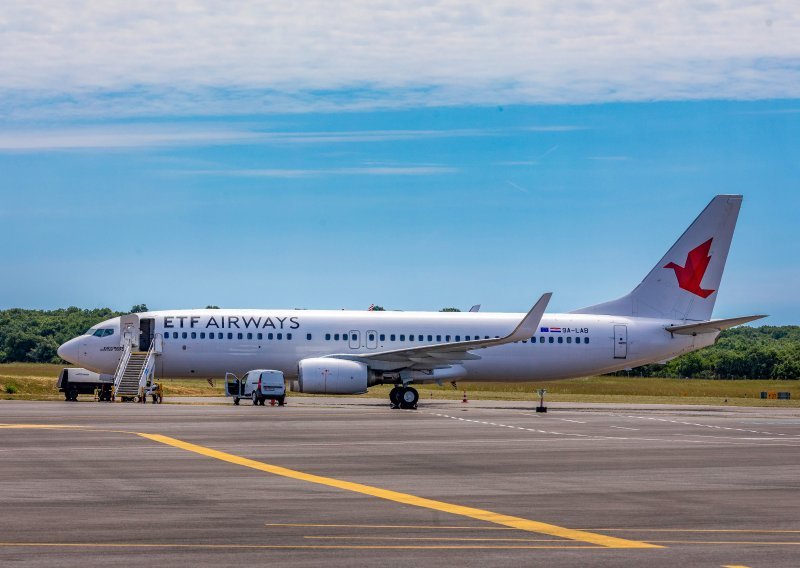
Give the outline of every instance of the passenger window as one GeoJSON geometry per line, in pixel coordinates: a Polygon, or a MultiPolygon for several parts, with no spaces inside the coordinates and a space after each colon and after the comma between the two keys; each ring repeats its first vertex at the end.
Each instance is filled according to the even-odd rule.
{"type": "Polygon", "coordinates": [[[325,336],[325,340],[329,340],[328,341],[331,339],[331,335],[330,333],[326,333],[325,336]]]}
{"type": "Polygon", "coordinates": [[[267,334],[267,339],[269,340],[273,340],[274,338],[274,334],[270,332],[270,333],[267,334]]]}
{"type": "Polygon", "coordinates": [[[395,334],[391,334],[390,337],[390,341],[394,342],[396,340],[396,336],[395,334]]]}
{"type": "Polygon", "coordinates": [[[470,341],[470,336],[465,336],[465,341],[470,341]]]}
{"type": "Polygon", "coordinates": [[[461,339],[460,335],[456,335],[455,337],[455,341],[457,342],[461,341],[461,339]]]}
{"type": "Polygon", "coordinates": [[[257,339],[260,340],[264,339],[263,338],[263,334],[262,333],[258,333],[257,335],[257,339]]]}
{"type": "Polygon", "coordinates": [[[424,341],[424,337],[423,335],[419,335],[418,337],[418,341],[424,341]]]}
{"type": "Polygon", "coordinates": [[[312,335],[313,334],[309,333],[307,335],[307,340],[311,341],[310,340],[312,339],[312,335]]]}
{"type": "Polygon", "coordinates": [[[200,332],[200,339],[205,339],[205,334],[206,336],[205,332],[200,332]]]}
{"type": "Polygon", "coordinates": [[[282,335],[284,334],[280,333],[278,333],[276,334],[277,340],[282,340],[282,335]]]}
{"type": "Polygon", "coordinates": [[[351,340],[354,341],[356,341],[358,339],[357,334],[353,333],[351,336],[351,340]]]}
{"type": "Polygon", "coordinates": [[[340,338],[339,339],[339,334],[337,333],[335,334],[334,335],[334,340],[338,341],[340,338]]]}
{"type": "Polygon", "coordinates": [[[232,332],[228,332],[227,337],[228,340],[233,339],[233,334],[232,332]]]}
{"type": "Polygon", "coordinates": [[[441,335],[437,335],[436,337],[436,341],[439,342],[443,341],[442,340],[442,336],[441,335]]]}
{"type": "Polygon", "coordinates": [[[549,338],[548,336],[548,342],[550,343],[554,343],[554,337],[550,336],[549,338]]]}
{"type": "Polygon", "coordinates": [[[293,339],[292,338],[292,333],[287,333],[286,335],[286,339],[289,340],[293,339]]]}
{"type": "Polygon", "coordinates": [[[371,332],[368,336],[369,341],[374,341],[375,339],[375,335],[372,333],[371,332]]]}
{"type": "Polygon", "coordinates": [[[415,341],[413,340],[415,339],[413,334],[409,335],[409,341],[411,342],[415,341]]]}
{"type": "Polygon", "coordinates": [[[451,336],[450,335],[446,335],[445,338],[446,342],[450,342],[451,338],[451,336]]]}
{"type": "Polygon", "coordinates": [[[400,336],[400,341],[405,341],[405,336],[406,335],[402,334],[400,336]]]}
{"type": "Polygon", "coordinates": [[[187,332],[182,332],[182,338],[185,339],[187,338],[187,332]]]}
{"type": "Polygon", "coordinates": [[[559,344],[563,343],[563,337],[558,337],[558,342],[559,344]]]}
{"type": "Polygon", "coordinates": [[[428,335],[427,337],[427,341],[430,342],[434,341],[433,340],[433,336],[432,335],[428,335]]]}
{"type": "Polygon", "coordinates": [[[237,339],[241,340],[242,338],[243,340],[243,335],[240,331],[238,334],[237,332],[237,339]]]}
{"type": "Polygon", "coordinates": [[[385,336],[386,338],[385,334],[380,334],[379,339],[382,342],[386,341],[385,340],[385,336]]]}
{"type": "Polygon", "coordinates": [[[253,334],[249,332],[247,334],[247,338],[248,340],[252,340],[253,338],[253,334]]]}
{"type": "Polygon", "coordinates": [[[567,343],[571,343],[572,342],[572,338],[571,337],[567,337],[566,339],[567,343]]]}
{"type": "Polygon", "coordinates": [[[539,343],[544,343],[545,341],[545,340],[544,336],[540,336],[539,339],[539,343]]]}
{"type": "Polygon", "coordinates": [[[196,332],[191,332],[191,337],[192,339],[196,339],[196,332]]]}
{"type": "Polygon", "coordinates": [[[585,337],[584,339],[584,343],[587,344],[589,343],[589,337],[585,337]]]}

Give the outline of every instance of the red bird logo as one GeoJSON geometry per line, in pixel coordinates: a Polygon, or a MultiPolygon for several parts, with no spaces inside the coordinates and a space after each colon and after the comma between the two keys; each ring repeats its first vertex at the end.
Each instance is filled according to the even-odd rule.
{"type": "Polygon", "coordinates": [[[706,298],[716,290],[704,289],[700,287],[701,283],[710,261],[709,252],[713,237],[689,252],[686,259],[685,266],[680,266],[672,262],[663,267],[674,270],[678,281],[679,287],[702,298],[706,298]]]}

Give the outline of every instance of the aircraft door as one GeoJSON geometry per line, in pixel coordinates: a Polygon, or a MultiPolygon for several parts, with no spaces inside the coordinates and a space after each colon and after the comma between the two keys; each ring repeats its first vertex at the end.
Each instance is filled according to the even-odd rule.
{"type": "Polygon", "coordinates": [[[614,325],[614,358],[622,359],[627,358],[627,348],[628,344],[627,333],[627,325],[614,325]]]}
{"type": "Polygon", "coordinates": [[[139,337],[139,351],[148,351],[154,338],[155,326],[155,320],[152,318],[144,318],[139,321],[140,336],[139,337]]]}
{"type": "Polygon", "coordinates": [[[352,349],[359,349],[361,345],[360,340],[360,332],[352,329],[349,333],[349,347],[352,349]]]}
{"type": "Polygon", "coordinates": [[[377,349],[378,333],[374,330],[368,330],[366,333],[366,347],[369,349],[377,349]]]}
{"type": "Polygon", "coordinates": [[[123,346],[130,344],[134,346],[134,348],[138,348],[139,344],[139,317],[135,314],[127,314],[120,317],[120,345],[123,346]]]}

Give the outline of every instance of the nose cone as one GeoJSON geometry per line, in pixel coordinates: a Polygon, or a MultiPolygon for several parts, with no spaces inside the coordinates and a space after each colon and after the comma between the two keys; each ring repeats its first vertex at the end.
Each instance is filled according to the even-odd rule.
{"type": "Polygon", "coordinates": [[[59,357],[73,364],[78,364],[80,352],[79,347],[79,339],[71,339],[60,346],[57,351],[59,357]]]}

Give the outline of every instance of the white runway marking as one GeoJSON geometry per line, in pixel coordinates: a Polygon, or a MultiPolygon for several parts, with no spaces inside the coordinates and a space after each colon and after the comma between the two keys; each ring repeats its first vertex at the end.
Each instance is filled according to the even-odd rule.
{"type": "Polygon", "coordinates": [[[672,420],[664,418],[651,417],[628,415],[616,415],[618,416],[635,419],[647,420],[671,423],[705,428],[726,430],[768,435],[773,436],[787,436],[787,434],[762,431],[739,428],[721,426],[689,422],[677,420],[672,420]]]}
{"type": "Polygon", "coordinates": [[[640,429],[636,428],[631,428],[627,427],[617,426],[612,425],[611,428],[621,429],[626,430],[637,431],[640,429]]]}

